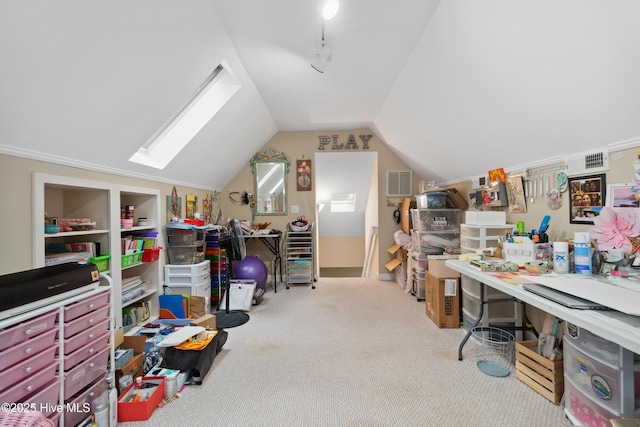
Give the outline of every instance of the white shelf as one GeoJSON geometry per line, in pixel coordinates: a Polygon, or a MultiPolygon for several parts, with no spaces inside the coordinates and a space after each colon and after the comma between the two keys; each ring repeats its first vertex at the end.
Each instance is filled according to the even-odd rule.
{"type": "Polygon", "coordinates": [[[147,299],[151,303],[151,314],[157,316],[159,312],[158,300],[164,263],[164,255],[161,250],[160,260],[149,263],[143,262],[123,268],[121,264],[120,240],[123,235],[141,231],[158,231],[158,242],[163,242],[161,215],[160,190],[53,175],[35,173],[33,183],[34,206],[33,217],[33,268],[45,266],[45,249],[47,242],[68,242],[89,241],[100,243],[101,254],[111,254],[109,272],[113,282],[113,309],[116,327],[122,326],[122,279],[134,273],[141,276],[144,281],[151,281],[156,289],[135,302],[147,299]],[[102,229],[94,230],[64,232],[49,234],[44,233],[44,221],[45,211],[49,217],[68,218],[90,218],[98,223],[102,229]],[[135,218],[144,217],[148,219],[150,225],[122,229],[120,223],[121,206],[134,205],[135,218]]]}

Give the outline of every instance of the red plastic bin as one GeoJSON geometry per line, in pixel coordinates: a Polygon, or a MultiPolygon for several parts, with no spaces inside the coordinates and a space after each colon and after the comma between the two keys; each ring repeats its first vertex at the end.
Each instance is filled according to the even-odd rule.
{"type": "Polygon", "coordinates": [[[158,261],[159,259],[159,254],[162,247],[157,247],[159,248],[149,248],[143,249],[142,262],[151,262],[158,261]]]}

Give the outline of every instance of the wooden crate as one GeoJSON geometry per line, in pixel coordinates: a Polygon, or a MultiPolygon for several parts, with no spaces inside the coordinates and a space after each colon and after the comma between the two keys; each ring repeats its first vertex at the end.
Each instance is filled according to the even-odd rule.
{"type": "Polygon", "coordinates": [[[533,340],[531,341],[515,342],[516,358],[516,377],[524,383],[555,404],[559,404],[562,398],[564,390],[563,361],[561,360],[552,361],[536,353],[534,349],[537,345],[537,341],[533,340]]]}

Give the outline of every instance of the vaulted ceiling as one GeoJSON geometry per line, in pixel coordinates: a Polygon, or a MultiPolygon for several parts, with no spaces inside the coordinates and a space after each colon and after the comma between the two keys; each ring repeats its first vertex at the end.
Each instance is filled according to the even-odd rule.
{"type": "Polygon", "coordinates": [[[514,168],[546,162],[571,153],[627,144],[640,145],[640,25],[639,0],[542,0],[534,2],[507,0],[397,0],[342,0],[337,16],[324,24],[325,41],[332,48],[332,58],[323,74],[310,67],[313,55],[319,52],[323,26],[320,14],[323,0],[180,0],[55,0],[3,0],[0,7],[0,152],[204,188],[222,188],[277,131],[304,130],[337,130],[369,127],[424,179],[453,183],[498,167],[514,168]],[[184,103],[212,70],[225,59],[243,87],[163,171],[128,162],[129,157],[184,103]]]}

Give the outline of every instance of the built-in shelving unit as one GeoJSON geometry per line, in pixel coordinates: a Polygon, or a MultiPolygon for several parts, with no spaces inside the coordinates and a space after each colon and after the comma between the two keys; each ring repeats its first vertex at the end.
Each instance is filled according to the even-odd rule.
{"type": "MultiPolygon", "coordinates": [[[[33,257],[32,264],[34,268],[45,266],[46,245],[50,243],[64,243],[91,242],[96,243],[101,255],[111,254],[108,270],[102,272],[111,276],[113,283],[113,310],[116,328],[123,325],[122,308],[147,301],[151,318],[146,321],[157,319],[159,313],[158,298],[162,284],[162,273],[164,266],[164,255],[161,250],[158,261],[148,262],[140,262],[123,267],[122,261],[121,238],[129,234],[147,231],[158,232],[158,241],[163,243],[159,190],[53,175],[35,173],[33,181],[34,190],[33,233],[33,257]],[[89,218],[95,223],[95,229],[84,231],[73,231],[48,234],[44,233],[44,222],[45,212],[48,217],[67,218],[89,218]],[[122,299],[122,284],[125,279],[138,276],[148,285],[142,294],[123,304],[122,299]],[[130,205],[135,207],[134,225],[140,217],[147,218],[148,225],[135,227],[122,230],[120,222],[121,207],[130,205]]],[[[129,329],[130,334],[135,333],[140,325],[129,329]]]]}

